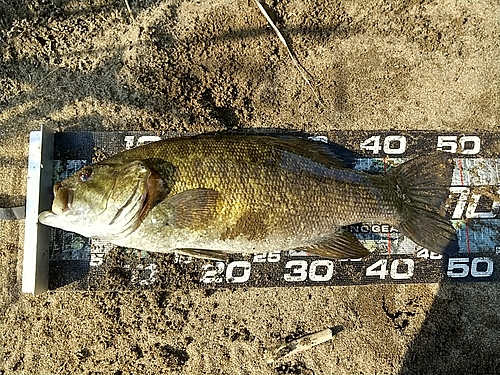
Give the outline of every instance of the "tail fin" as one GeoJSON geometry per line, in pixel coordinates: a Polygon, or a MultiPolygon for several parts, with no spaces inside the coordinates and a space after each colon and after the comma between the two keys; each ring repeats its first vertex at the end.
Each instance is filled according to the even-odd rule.
{"type": "Polygon", "coordinates": [[[446,202],[449,196],[449,189],[454,167],[454,162],[450,155],[445,153],[432,153],[408,161],[392,169],[389,173],[395,180],[403,200],[403,206],[401,210],[401,222],[398,228],[401,232],[419,245],[433,252],[451,254],[458,249],[456,232],[446,215],[446,202]]]}

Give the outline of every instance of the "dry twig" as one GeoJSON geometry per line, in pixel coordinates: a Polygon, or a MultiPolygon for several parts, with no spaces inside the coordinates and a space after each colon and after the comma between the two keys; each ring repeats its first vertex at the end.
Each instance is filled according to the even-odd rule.
{"type": "Polygon", "coordinates": [[[285,344],[272,351],[266,356],[266,360],[268,363],[272,363],[281,358],[287,357],[293,354],[299,353],[303,351],[308,350],[317,345],[328,341],[332,339],[333,335],[339,331],[340,327],[333,328],[328,328],[318,332],[300,337],[285,344]]]}
{"type": "Polygon", "coordinates": [[[304,80],[307,84],[320,104],[323,104],[317,92],[312,85],[307,77],[307,74],[304,68],[303,69],[298,60],[293,53],[289,47],[285,39],[275,24],[272,20],[263,6],[259,0],[254,0],[257,5],[259,9],[266,19],[275,32],[279,39],[285,47],[296,68],[299,72],[304,80]]]}
{"type": "Polygon", "coordinates": [[[130,6],[128,2],[128,0],[124,0],[125,2],[125,4],[130,15],[132,22],[136,21],[135,20],[135,19],[131,10],[130,6]]]}

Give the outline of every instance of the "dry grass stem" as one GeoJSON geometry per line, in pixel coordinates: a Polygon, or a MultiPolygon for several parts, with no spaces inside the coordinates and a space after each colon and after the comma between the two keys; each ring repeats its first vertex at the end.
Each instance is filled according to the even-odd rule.
{"type": "Polygon", "coordinates": [[[310,82],[310,81],[307,77],[307,73],[303,67],[300,64],[298,60],[293,53],[289,47],[285,39],[262,5],[259,0],[254,0],[257,5],[259,9],[266,19],[275,32],[279,39],[285,47],[296,68],[299,72],[304,80],[307,84],[320,104],[323,104],[317,92],[310,82]]]}
{"type": "Polygon", "coordinates": [[[130,6],[128,2],[128,0],[124,0],[128,11],[130,15],[132,22],[136,21],[135,20],[135,19],[131,10],[130,6]]]}

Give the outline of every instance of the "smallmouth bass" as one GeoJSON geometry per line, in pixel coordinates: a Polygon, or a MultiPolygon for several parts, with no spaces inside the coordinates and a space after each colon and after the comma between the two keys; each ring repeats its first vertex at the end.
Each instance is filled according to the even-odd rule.
{"type": "Polygon", "coordinates": [[[174,138],[156,142],[117,154],[98,163],[84,168],[54,186],[54,199],[51,211],[42,212],[39,216],[40,223],[91,237],[103,239],[120,246],[165,253],[174,252],[209,259],[224,259],[227,253],[263,253],[278,250],[304,250],[316,255],[335,259],[364,257],[370,253],[346,227],[351,224],[374,221],[390,224],[419,245],[437,253],[444,253],[456,240],[456,232],[444,213],[454,164],[449,154],[435,153],[415,158],[393,168],[386,174],[375,175],[352,170],[333,154],[328,145],[299,138],[238,135],[202,135],[193,137],[174,138]]]}

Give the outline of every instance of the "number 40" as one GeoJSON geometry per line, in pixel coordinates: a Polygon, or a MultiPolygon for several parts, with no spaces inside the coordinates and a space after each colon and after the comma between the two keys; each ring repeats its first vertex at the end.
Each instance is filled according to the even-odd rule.
{"type": "Polygon", "coordinates": [[[368,151],[372,151],[373,154],[378,154],[382,149],[385,154],[403,154],[406,150],[407,141],[405,136],[397,135],[386,136],[383,142],[383,146],[381,146],[381,135],[377,135],[369,138],[364,141],[360,144],[360,148],[368,151]]]}
{"type": "Polygon", "coordinates": [[[414,272],[415,265],[413,259],[394,259],[391,263],[390,267],[390,271],[388,271],[388,259],[381,259],[366,268],[366,276],[376,276],[381,279],[385,279],[389,275],[392,279],[399,280],[409,279],[413,276],[414,272]]]}

